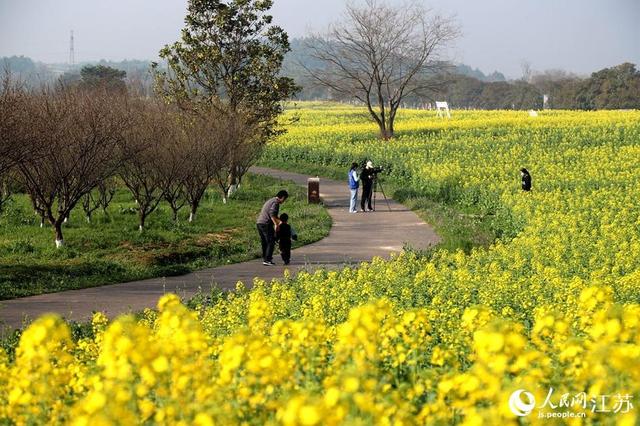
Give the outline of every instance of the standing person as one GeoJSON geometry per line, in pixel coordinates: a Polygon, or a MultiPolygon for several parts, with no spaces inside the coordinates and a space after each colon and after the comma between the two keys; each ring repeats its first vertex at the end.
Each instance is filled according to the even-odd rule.
{"type": "Polygon", "coordinates": [[[278,241],[279,247],[284,264],[285,265],[289,265],[291,257],[291,252],[292,240],[297,240],[297,235],[293,229],[288,223],[288,216],[285,212],[280,217],[280,225],[276,234],[276,238],[278,241]]]}
{"type": "Polygon", "coordinates": [[[349,213],[357,213],[357,196],[359,184],[359,178],[356,170],[358,167],[358,163],[353,162],[350,169],[348,173],[348,184],[350,191],[351,196],[350,199],[350,206],[349,213]]]}
{"type": "Polygon", "coordinates": [[[522,186],[522,190],[525,191],[530,191],[532,186],[532,179],[530,174],[526,168],[523,168],[519,171],[521,172],[522,186]]]}
{"type": "Polygon", "coordinates": [[[374,175],[374,170],[373,165],[371,161],[367,161],[366,166],[361,173],[360,178],[363,184],[363,188],[361,198],[361,202],[360,204],[362,212],[365,212],[365,202],[367,205],[367,211],[373,211],[371,200],[372,196],[373,183],[374,175]]]}
{"type": "Polygon", "coordinates": [[[262,249],[263,265],[268,266],[276,265],[273,261],[273,254],[275,246],[275,234],[277,229],[281,222],[278,217],[280,204],[284,203],[288,197],[288,192],[285,190],[280,190],[276,196],[270,199],[265,202],[257,219],[257,227],[261,240],[262,249]]]}

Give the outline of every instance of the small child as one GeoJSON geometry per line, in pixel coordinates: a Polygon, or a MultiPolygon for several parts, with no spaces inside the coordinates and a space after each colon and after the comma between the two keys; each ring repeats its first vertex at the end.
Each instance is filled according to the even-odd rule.
{"type": "Polygon", "coordinates": [[[281,222],[279,226],[276,234],[276,238],[279,243],[279,247],[284,264],[287,265],[290,263],[292,240],[297,240],[297,235],[293,229],[288,223],[288,216],[286,213],[282,213],[279,218],[281,222]]]}

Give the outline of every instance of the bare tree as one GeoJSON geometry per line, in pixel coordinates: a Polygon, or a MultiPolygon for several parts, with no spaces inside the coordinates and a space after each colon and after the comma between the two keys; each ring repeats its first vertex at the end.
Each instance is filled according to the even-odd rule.
{"type": "Polygon", "coordinates": [[[84,212],[87,223],[91,223],[92,217],[93,212],[100,208],[100,204],[99,199],[95,193],[95,191],[91,191],[87,193],[82,197],[82,208],[84,212]]]}
{"type": "Polygon", "coordinates": [[[243,138],[234,138],[234,145],[231,146],[227,165],[228,169],[228,188],[226,191],[226,198],[223,198],[224,203],[228,197],[230,197],[239,189],[242,179],[249,169],[258,159],[263,151],[264,145],[259,138],[251,138],[250,134],[252,127],[249,123],[244,122],[236,123],[236,130],[240,133],[244,132],[248,134],[243,138]]]}
{"type": "Polygon", "coordinates": [[[226,120],[217,118],[213,119],[213,114],[203,113],[197,114],[183,113],[181,121],[181,143],[184,148],[184,154],[189,164],[189,171],[185,176],[184,183],[185,196],[190,208],[189,222],[193,222],[202,199],[207,189],[227,160],[228,152],[224,131],[226,120]]]}
{"type": "Polygon", "coordinates": [[[28,129],[28,137],[33,154],[19,160],[17,167],[21,181],[27,189],[33,201],[34,209],[46,218],[54,228],[56,246],[60,247],[64,244],[62,224],[79,201],[102,181],[113,174],[120,165],[122,157],[120,149],[124,131],[129,123],[126,97],[109,95],[101,91],[86,92],[60,86],[54,89],[44,88],[30,96],[28,104],[29,121],[22,124],[28,129]]]}
{"type": "Polygon", "coordinates": [[[144,230],[146,220],[149,214],[153,212],[164,197],[162,181],[162,171],[164,164],[160,153],[167,138],[171,137],[171,125],[164,106],[154,102],[142,101],[137,104],[134,120],[134,124],[127,133],[124,151],[126,159],[121,168],[120,175],[125,185],[131,192],[137,204],[140,233],[144,230]]]}
{"type": "Polygon", "coordinates": [[[46,222],[46,217],[44,208],[41,206],[37,198],[33,195],[33,191],[30,191],[28,187],[27,186],[27,191],[34,210],[34,214],[38,216],[40,220],[40,228],[44,228],[44,226],[46,222]]]}
{"type": "MultiPolygon", "coordinates": [[[[165,200],[169,205],[172,211],[173,220],[177,222],[179,210],[183,208],[187,202],[185,195],[185,189],[184,182],[188,174],[192,173],[192,165],[188,162],[185,147],[181,142],[179,138],[175,136],[177,132],[172,132],[172,137],[166,138],[162,147],[161,155],[163,159],[163,166],[160,170],[161,185],[165,200]]],[[[171,125],[178,126],[175,122],[171,125]]]]}
{"type": "Polygon", "coordinates": [[[12,177],[8,174],[4,176],[0,175],[0,213],[1,213],[6,202],[10,200],[13,192],[12,183],[12,177]]]}
{"type": "Polygon", "coordinates": [[[102,210],[104,215],[107,216],[107,209],[109,205],[113,199],[115,195],[117,188],[115,177],[111,177],[99,183],[97,187],[97,195],[99,204],[102,210]]]}
{"type": "Polygon", "coordinates": [[[217,169],[214,180],[221,192],[223,202],[226,203],[229,197],[239,186],[244,175],[259,156],[262,151],[266,139],[262,136],[259,123],[252,119],[250,115],[241,111],[227,110],[217,129],[217,136],[223,145],[219,147],[218,152],[224,160],[217,169]]]}
{"type": "Polygon", "coordinates": [[[311,57],[324,66],[312,69],[303,65],[313,80],[329,89],[335,97],[355,99],[366,106],[371,117],[379,127],[381,137],[386,140],[393,137],[396,114],[404,98],[436,91],[442,87],[442,80],[431,78],[449,67],[443,60],[444,48],[458,36],[459,31],[451,18],[445,18],[432,13],[416,3],[393,6],[377,0],[366,0],[361,8],[354,4],[347,4],[345,20],[331,25],[326,35],[316,36],[308,45],[311,57]]]}
{"type": "Polygon", "coordinates": [[[104,215],[107,216],[107,208],[115,195],[116,189],[114,178],[111,177],[99,183],[98,184],[95,189],[89,192],[82,197],[82,208],[84,212],[87,223],[91,223],[93,212],[99,209],[102,209],[104,215]]]}
{"type": "Polygon", "coordinates": [[[15,165],[32,153],[30,149],[32,145],[28,143],[28,128],[27,93],[19,82],[14,81],[11,74],[7,71],[0,81],[0,211],[11,197],[15,180],[15,165]]]}
{"type": "Polygon", "coordinates": [[[26,143],[27,133],[24,125],[28,123],[27,100],[27,93],[21,84],[13,80],[11,75],[6,71],[0,82],[0,177],[18,162],[29,154],[31,145],[26,143]]]}

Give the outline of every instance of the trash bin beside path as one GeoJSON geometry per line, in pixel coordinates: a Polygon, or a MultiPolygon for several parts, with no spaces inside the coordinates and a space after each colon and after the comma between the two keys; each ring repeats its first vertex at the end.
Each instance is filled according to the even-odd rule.
{"type": "Polygon", "coordinates": [[[320,180],[318,176],[314,178],[308,178],[307,182],[308,190],[308,204],[318,204],[320,201],[319,188],[320,180]]]}

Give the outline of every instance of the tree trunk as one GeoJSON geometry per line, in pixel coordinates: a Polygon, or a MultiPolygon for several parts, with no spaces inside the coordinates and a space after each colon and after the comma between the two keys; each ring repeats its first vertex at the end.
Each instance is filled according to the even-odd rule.
{"type": "Polygon", "coordinates": [[[46,219],[45,214],[43,211],[36,211],[36,214],[39,215],[40,219],[40,228],[44,228],[46,219]]]}
{"type": "Polygon", "coordinates": [[[393,138],[394,136],[394,125],[397,112],[399,107],[399,103],[390,103],[389,110],[388,123],[387,125],[389,138],[393,138]]]}
{"type": "Polygon", "coordinates": [[[63,223],[58,220],[54,222],[55,238],[55,242],[56,248],[60,248],[64,246],[64,241],[62,231],[62,224],[63,223]]]}
{"type": "Polygon", "coordinates": [[[230,175],[229,176],[229,185],[227,190],[226,193],[227,198],[230,198],[237,190],[238,184],[238,180],[236,171],[236,167],[234,166],[231,171],[230,175]]]}
{"type": "Polygon", "coordinates": [[[176,222],[178,221],[178,209],[177,209],[173,206],[171,206],[171,207],[173,214],[173,221],[176,222]]]}
{"type": "Polygon", "coordinates": [[[144,229],[146,218],[146,214],[142,211],[140,211],[139,214],[139,232],[142,233],[144,229]]]}
{"type": "Polygon", "coordinates": [[[388,124],[387,136],[386,140],[390,139],[394,137],[394,126],[393,119],[390,119],[389,126],[388,124]]]}
{"type": "Polygon", "coordinates": [[[393,136],[393,131],[387,128],[386,127],[383,123],[379,125],[380,129],[380,138],[386,141],[387,140],[391,139],[393,136]]]}
{"type": "Polygon", "coordinates": [[[197,208],[198,208],[198,204],[197,203],[193,203],[195,204],[191,205],[191,209],[189,217],[189,222],[191,223],[195,220],[197,208]]]}
{"type": "Polygon", "coordinates": [[[227,192],[227,196],[230,197],[236,192],[237,192],[239,185],[236,183],[232,183],[234,184],[231,184],[227,192]]]}
{"type": "Polygon", "coordinates": [[[389,130],[387,126],[387,123],[379,120],[378,125],[379,125],[380,137],[383,140],[388,140],[392,137],[392,133],[390,136],[389,130]]]}

